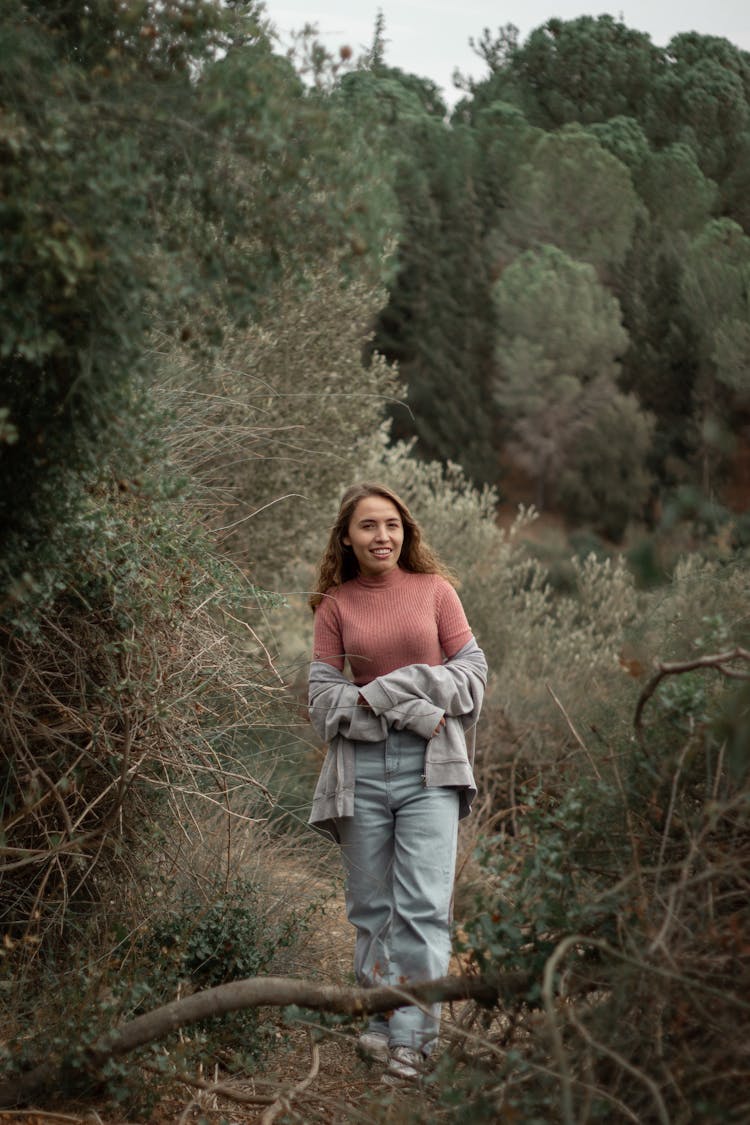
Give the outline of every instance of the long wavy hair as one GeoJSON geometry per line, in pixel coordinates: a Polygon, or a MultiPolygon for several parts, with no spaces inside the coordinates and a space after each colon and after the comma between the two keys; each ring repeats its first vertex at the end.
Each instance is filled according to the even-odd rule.
{"type": "Polygon", "coordinates": [[[344,543],[357,504],[363,499],[374,496],[379,496],[393,503],[399,512],[403,526],[404,538],[398,564],[404,570],[416,573],[430,573],[439,574],[455,586],[456,578],[442,562],[425,541],[420,527],[403,500],[390,488],[377,482],[359,482],[349,487],[342,497],[337,518],[330,532],[328,542],[319,564],[316,588],[309,600],[313,611],[322,600],[325,593],[358,575],[359,569],[353,549],[344,543]]]}

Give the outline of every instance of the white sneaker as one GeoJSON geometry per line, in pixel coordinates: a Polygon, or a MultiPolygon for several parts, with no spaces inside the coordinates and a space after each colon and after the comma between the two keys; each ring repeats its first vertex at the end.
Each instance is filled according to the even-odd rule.
{"type": "Polygon", "coordinates": [[[424,1071],[425,1058],[422,1052],[406,1046],[396,1046],[391,1051],[388,1068],[382,1079],[386,1084],[395,1085],[407,1082],[417,1082],[424,1071]]]}
{"type": "Polygon", "coordinates": [[[359,1036],[358,1043],[358,1049],[360,1054],[365,1058],[384,1063],[388,1063],[390,1059],[390,1053],[387,1035],[381,1032],[373,1031],[365,1031],[359,1036]]]}

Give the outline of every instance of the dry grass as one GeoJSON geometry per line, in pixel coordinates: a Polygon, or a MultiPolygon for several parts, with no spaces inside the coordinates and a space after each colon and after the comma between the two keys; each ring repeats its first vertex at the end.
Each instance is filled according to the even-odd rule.
{"type": "MultiPolygon", "coordinates": [[[[0,637],[0,723],[5,754],[3,767],[4,815],[0,853],[0,901],[6,936],[5,955],[23,959],[47,939],[64,934],[71,907],[83,912],[102,902],[121,881],[138,883],[143,859],[166,821],[198,828],[194,808],[198,795],[207,811],[222,807],[242,819],[244,792],[264,793],[263,783],[251,776],[236,750],[243,731],[266,713],[281,688],[270,669],[241,650],[232,622],[220,611],[222,597],[205,569],[182,558],[163,560],[130,544],[129,551],[139,562],[120,583],[112,581],[93,605],[83,564],[77,573],[77,586],[37,616],[33,634],[4,629],[0,637]]],[[[138,536],[138,520],[129,522],[130,535],[138,536]]]]}

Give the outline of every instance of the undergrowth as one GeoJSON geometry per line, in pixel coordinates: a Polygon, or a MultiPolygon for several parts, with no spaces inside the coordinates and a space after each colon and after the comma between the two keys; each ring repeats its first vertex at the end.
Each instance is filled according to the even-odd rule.
{"type": "MultiPolygon", "coordinates": [[[[706,563],[694,558],[680,564],[670,587],[650,592],[622,637],[620,658],[598,672],[598,688],[577,696],[575,675],[565,678],[567,708],[542,723],[528,714],[523,692],[506,708],[503,739],[493,748],[491,731],[484,732],[480,787],[493,796],[482,808],[486,826],[469,865],[471,880],[460,899],[458,948],[475,970],[491,974],[515,969],[529,973],[529,989],[493,1015],[468,1005],[451,1034],[452,1044],[435,1079],[442,1105],[452,1121],[675,1122],[740,1122],[747,1118],[747,1050],[732,1029],[748,1018],[750,963],[745,935],[750,924],[750,717],[747,572],[741,564],[706,563]]],[[[511,683],[518,685],[516,665],[509,670],[511,683]]]]}
{"type": "Polygon", "coordinates": [[[16,1003],[12,1034],[5,1040],[0,1065],[3,1078],[13,1077],[38,1061],[38,1038],[43,1035],[48,1063],[59,1066],[63,1079],[58,1094],[65,1099],[90,1099],[141,1116],[150,1114],[176,1075],[220,1068],[225,1072],[255,1073],[270,1048],[278,1045],[278,1025],[253,1008],[199,1022],[126,1059],[112,1059],[92,1072],[88,1052],[118,1024],[195,991],[269,972],[306,937],[317,909],[315,902],[301,909],[288,902],[271,913],[267,886],[241,873],[226,880],[223,892],[217,896],[214,887],[186,880],[185,873],[154,885],[149,900],[141,904],[142,922],[133,933],[126,928],[124,915],[115,921],[96,958],[90,934],[87,949],[64,959],[48,957],[23,1002],[16,1003]],[[70,1037],[71,1017],[75,1018],[76,1036],[70,1037]]]}
{"type": "MultiPolygon", "coordinates": [[[[303,292],[279,292],[279,322],[230,332],[210,363],[179,348],[158,356],[154,416],[165,456],[143,467],[110,465],[89,478],[58,562],[15,586],[3,611],[0,717],[5,744],[0,889],[6,1073],[17,1073],[41,1056],[70,1057],[71,1091],[86,1071],[86,1048],[112,1025],[189,990],[270,970],[313,922],[297,902],[275,903],[270,876],[284,847],[308,849],[302,827],[319,749],[305,727],[304,678],[312,625],[305,598],[345,475],[381,478],[406,497],[442,558],[457,571],[466,612],[490,660],[491,678],[478,740],[476,809],[464,829],[456,903],[457,947],[468,972],[528,972],[529,989],[498,1012],[466,1004],[446,1026],[449,1044],[429,1085],[429,1109],[412,1108],[414,1121],[639,1122],[743,1121],[748,1115],[746,1047],[733,1030],[748,1011],[748,701],[745,665],[726,654],[748,647],[748,578],[741,560],[682,559],[668,584],[638,590],[625,562],[591,550],[571,557],[561,584],[524,548],[522,532],[535,513],[523,511],[509,532],[497,527],[495,492],[475,490],[458,468],[417,462],[409,445],[391,445],[381,421],[386,398],[401,396],[391,373],[377,359],[352,394],[373,292],[345,291],[322,269],[303,292]],[[696,661],[722,653],[725,659],[670,675],[645,694],[656,661],[696,661]],[[337,338],[336,364],[326,350],[334,320],[352,326],[337,338]],[[265,595],[254,582],[260,574],[285,595],[265,595]]],[[[213,1066],[251,1072],[276,1031],[253,1013],[237,1013],[217,1026],[193,1028],[161,1049],[109,1065],[105,1094],[144,1115],[161,1088],[158,1075],[213,1066]]],[[[373,1100],[373,1120],[393,1120],[382,1098],[373,1100]]]]}

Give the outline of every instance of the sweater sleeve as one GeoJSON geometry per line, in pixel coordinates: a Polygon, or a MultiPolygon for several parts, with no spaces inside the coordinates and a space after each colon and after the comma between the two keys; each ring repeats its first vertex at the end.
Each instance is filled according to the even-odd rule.
{"type": "Polygon", "coordinates": [[[436,599],[438,634],[441,647],[448,660],[452,657],[471,640],[473,635],[460,599],[455,589],[446,580],[441,580],[436,599]]]}
{"type": "Polygon", "coordinates": [[[310,666],[308,703],[310,718],[314,728],[323,740],[329,742],[339,734],[356,741],[377,742],[385,738],[387,731],[387,722],[384,717],[376,716],[371,709],[360,705],[358,688],[326,661],[313,661],[310,666]]]}
{"type": "Polygon", "coordinates": [[[314,614],[313,660],[325,662],[342,673],[344,669],[345,659],[344,647],[335,599],[327,593],[317,607],[314,614]]]}
{"type": "Polygon", "coordinates": [[[434,730],[434,714],[445,715],[475,722],[481,708],[487,676],[487,663],[483,652],[473,638],[441,666],[416,665],[406,666],[374,680],[360,689],[360,694],[367,702],[375,715],[383,715],[392,723],[400,716],[400,724],[421,733],[428,729],[434,730]]]}

